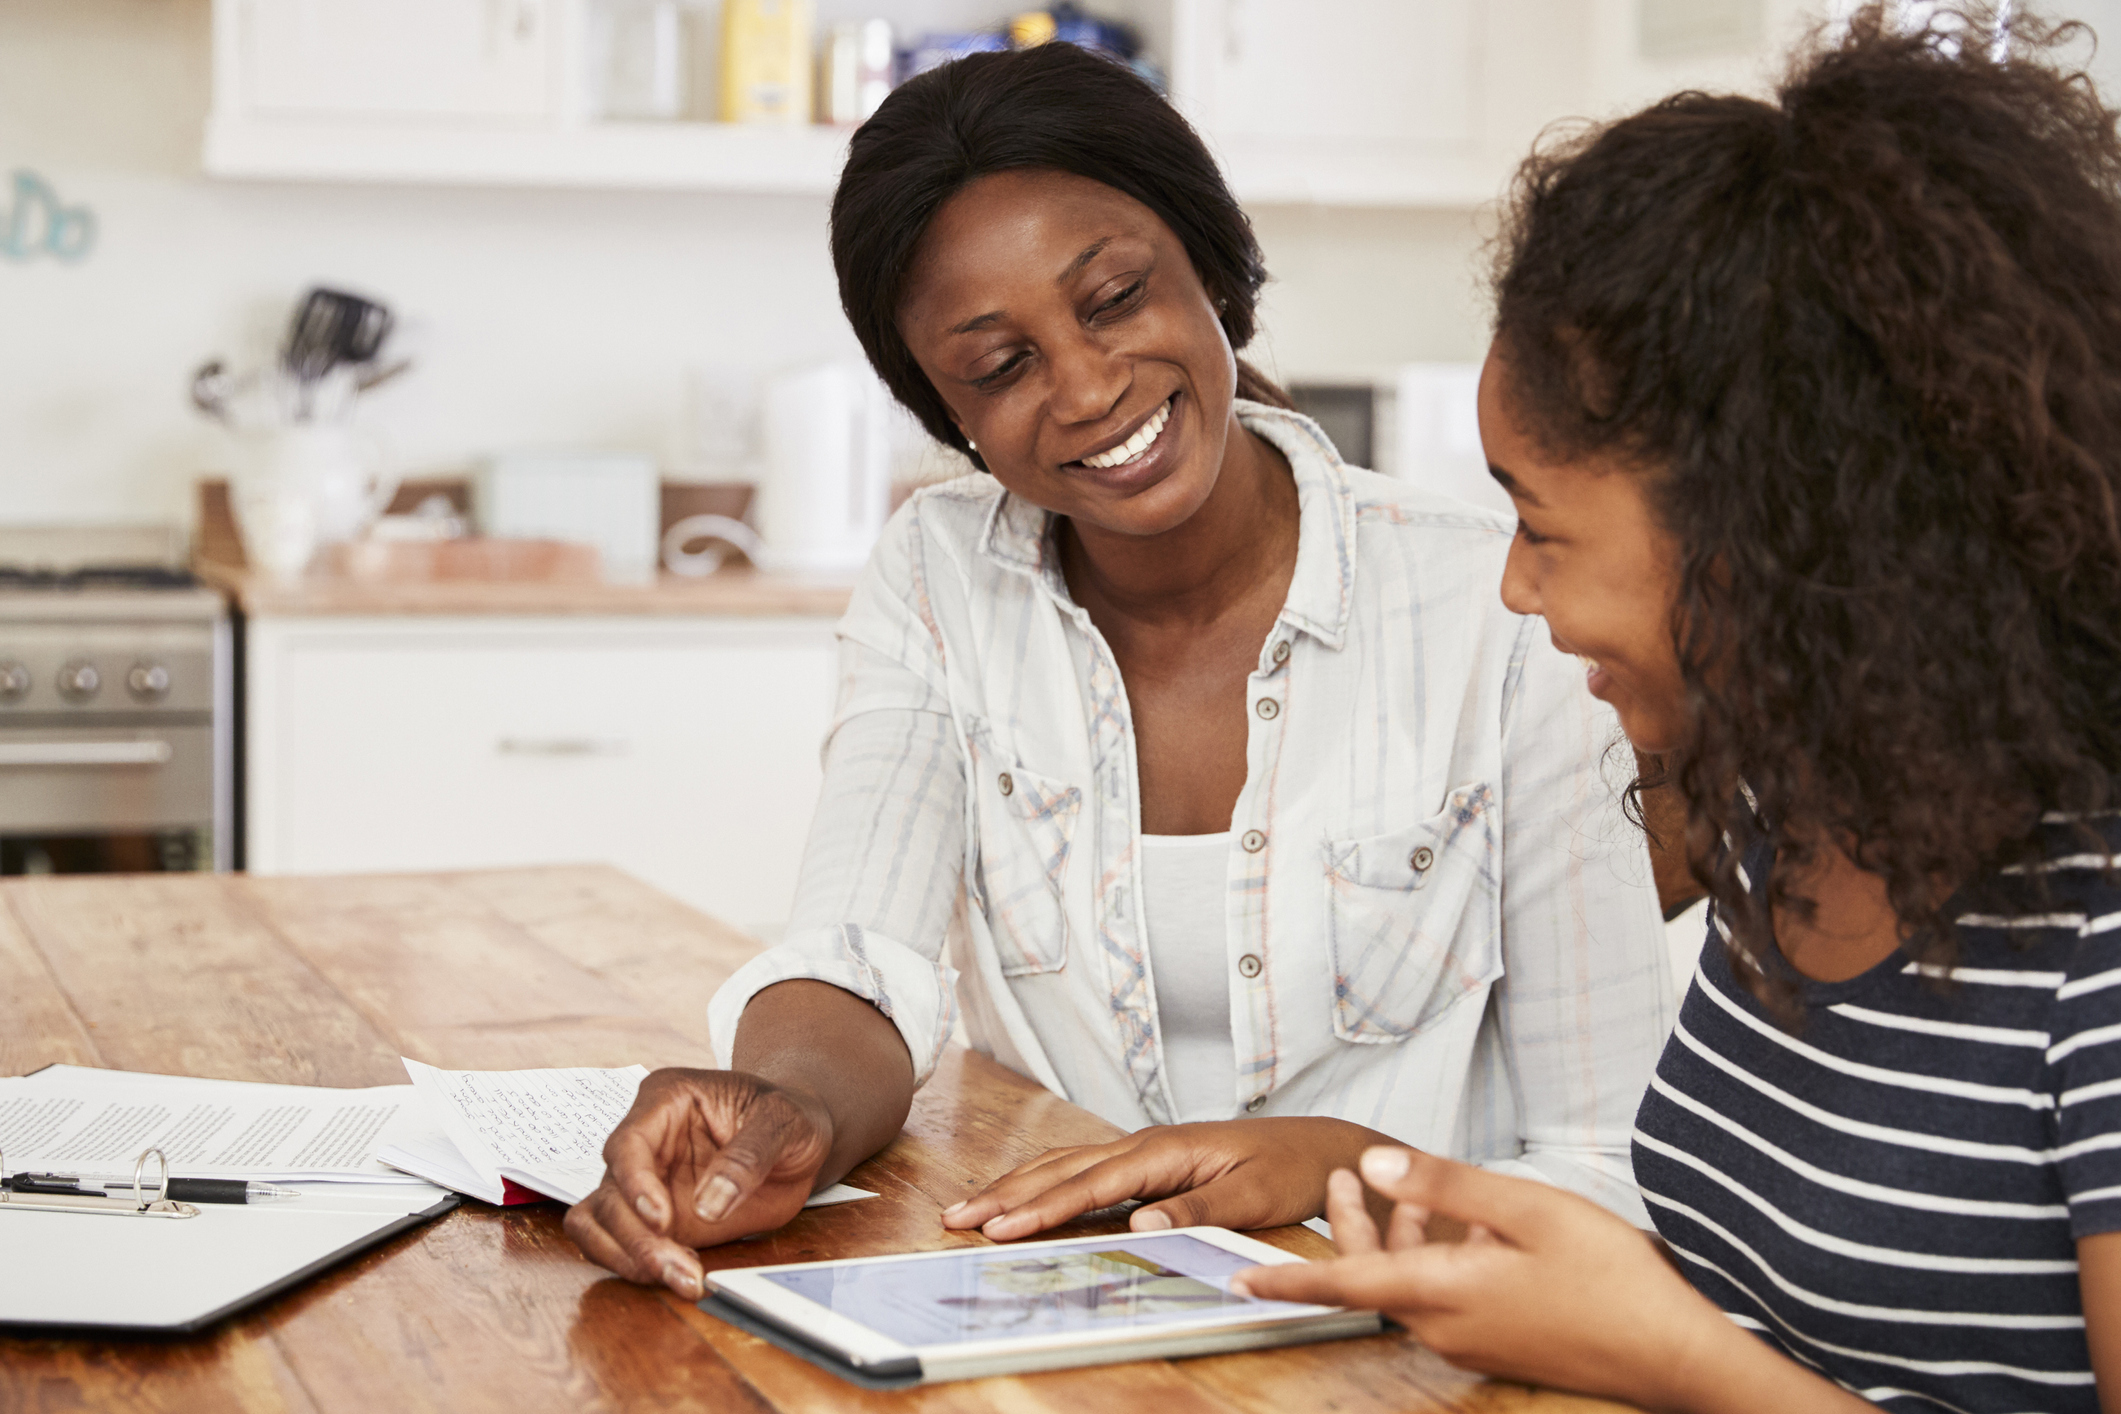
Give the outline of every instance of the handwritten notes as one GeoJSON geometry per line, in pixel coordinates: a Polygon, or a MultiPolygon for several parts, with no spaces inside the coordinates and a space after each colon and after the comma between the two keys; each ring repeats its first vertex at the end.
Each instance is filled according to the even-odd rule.
{"type": "MultiPolygon", "coordinates": [[[[647,1071],[639,1065],[618,1069],[564,1068],[509,1071],[445,1071],[405,1058],[406,1068],[435,1128],[423,1133],[399,1132],[378,1154],[388,1162],[444,1185],[496,1203],[503,1201],[503,1179],[570,1204],[581,1201],[604,1180],[603,1144],[631,1106],[647,1071]]],[[[819,1207],[876,1195],[838,1183],[812,1196],[806,1206],[819,1207]]]]}

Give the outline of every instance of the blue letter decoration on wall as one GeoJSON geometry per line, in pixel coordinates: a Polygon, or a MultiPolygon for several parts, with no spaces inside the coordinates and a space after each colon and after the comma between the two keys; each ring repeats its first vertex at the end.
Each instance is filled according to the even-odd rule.
{"type": "Polygon", "coordinates": [[[50,183],[31,171],[14,172],[10,202],[0,210],[0,255],[22,263],[44,254],[69,264],[84,258],[93,244],[97,228],[94,214],[85,207],[64,207],[50,183]]]}

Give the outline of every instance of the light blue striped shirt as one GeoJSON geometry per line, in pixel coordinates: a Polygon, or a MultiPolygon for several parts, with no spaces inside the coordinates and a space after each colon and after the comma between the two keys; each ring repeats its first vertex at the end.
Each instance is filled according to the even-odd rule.
{"type": "MultiPolygon", "coordinates": [[[[1553,650],[1542,622],[1509,614],[1497,595],[1510,530],[1496,515],[1344,464],[1316,425],[1299,415],[1241,401],[1243,423],[1285,453],[1300,492],[1299,554],[1287,600],[1248,682],[1247,778],[1232,818],[1225,920],[1234,1042],[1228,1113],[1343,1117],[1427,1150],[1561,1183],[1645,1224],[1627,1152],[1633,1115],[1673,1020],[1669,967],[1646,848],[1617,805],[1632,764],[1612,713],[1588,695],[1579,664],[1553,650]]],[[[1062,579],[1048,515],[979,474],[922,491],[892,520],[840,626],[843,679],[789,933],[724,985],[709,1009],[719,1063],[727,1066],[740,1012],[756,991],[785,979],[823,979],[874,1002],[898,1026],[925,1081],[962,1012],[972,1045],[1127,1129],[1171,1121],[1176,1110],[1163,1059],[1141,898],[1138,777],[1126,690],[1109,647],[1062,579]]]]}

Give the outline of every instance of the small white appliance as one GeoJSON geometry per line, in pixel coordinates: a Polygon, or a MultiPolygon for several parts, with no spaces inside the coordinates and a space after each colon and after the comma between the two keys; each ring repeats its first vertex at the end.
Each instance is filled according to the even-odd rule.
{"type": "Polygon", "coordinates": [[[817,365],[769,379],[764,394],[765,475],[758,494],[756,518],[774,567],[801,570],[853,570],[864,564],[882,529],[890,509],[892,405],[888,392],[866,365],[853,361],[817,365]]]}
{"type": "Polygon", "coordinates": [[[525,451],[495,455],[479,468],[474,481],[474,514],[481,533],[489,537],[545,539],[592,544],[599,550],[605,581],[618,584],[643,584],[653,581],[659,552],[660,490],[657,466],[651,457],[627,453],[572,451],[525,451]]]}

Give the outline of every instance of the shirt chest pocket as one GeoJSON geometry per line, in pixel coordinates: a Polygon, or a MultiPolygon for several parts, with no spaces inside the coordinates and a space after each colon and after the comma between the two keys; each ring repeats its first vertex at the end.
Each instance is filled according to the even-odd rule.
{"type": "Polygon", "coordinates": [[[1398,1042],[1418,1034],[1459,1001],[1482,990],[1501,975],[1499,889],[1500,852],[1493,791],[1478,783],[1452,788],[1442,813],[1404,829],[1376,837],[1328,842],[1325,852],[1327,938],[1334,975],[1334,1031],[1344,1041],[1376,1044],[1398,1042]]]}
{"type": "Polygon", "coordinates": [[[1066,965],[1068,936],[1064,904],[1066,875],[1083,798],[1081,789],[1025,769],[997,751],[991,740],[981,735],[971,738],[972,800],[977,836],[977,858],[973,872],[974,903],[983,912],[996,945],[1003,974],[1011,977],[1059,971],[1066,965]]]}

